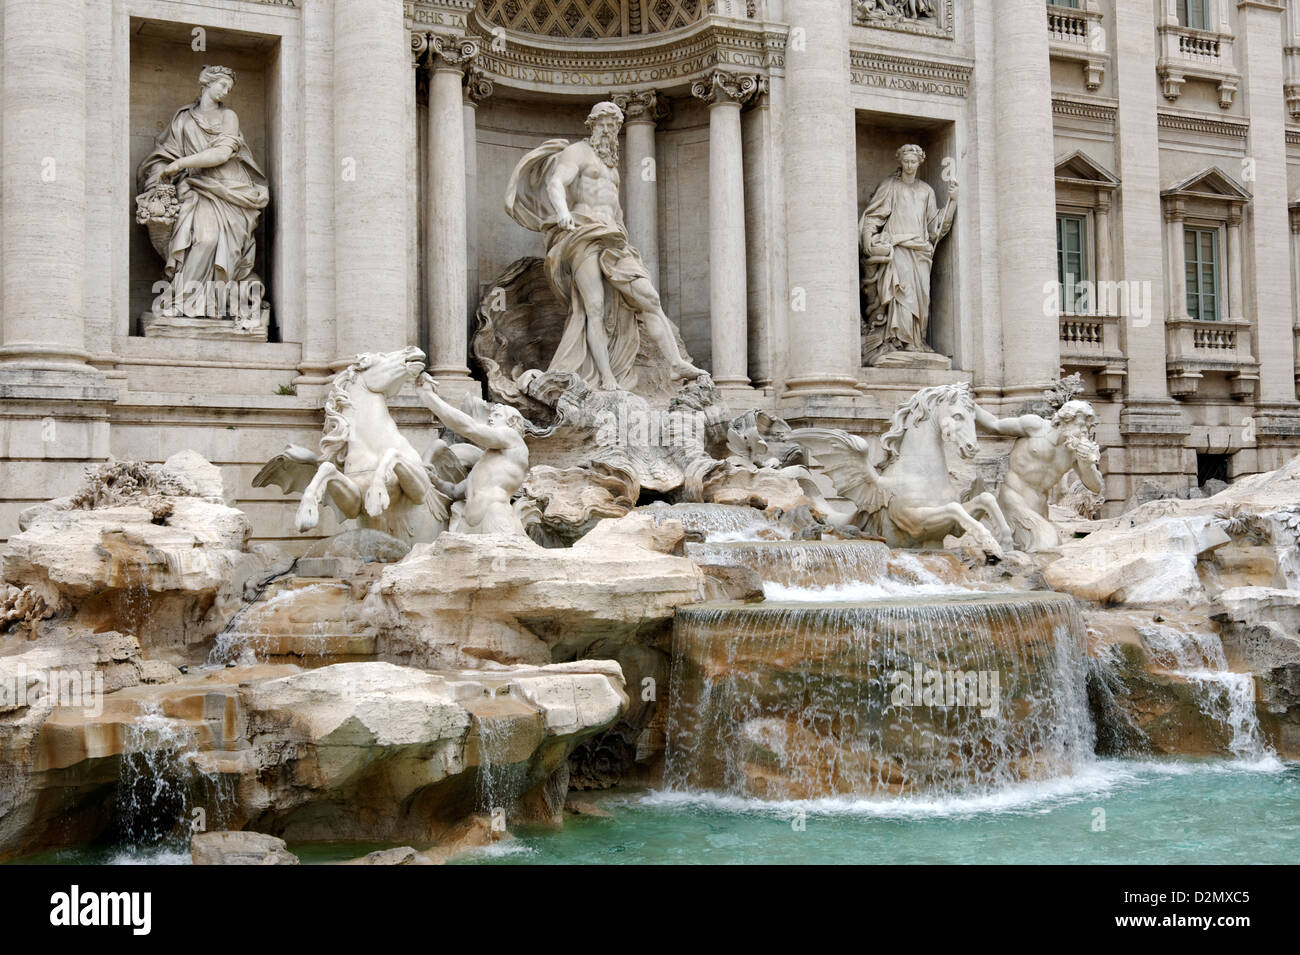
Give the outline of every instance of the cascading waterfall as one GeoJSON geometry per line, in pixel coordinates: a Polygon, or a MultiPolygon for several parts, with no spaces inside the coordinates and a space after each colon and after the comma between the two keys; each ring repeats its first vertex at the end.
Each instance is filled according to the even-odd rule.
{"type": "Polygon", "coordinates": [[[688,536],[711,542],[774,540],[788,540],[792,535],[791,525],[773,519],[761,511],[748,507],[711,503],[649,504],[644,510],[659,520],[673,519],[681,521],[688,536]]]}
{"type": "Polygon", "coordinates": [[[478,771],[476,779],[475,806],[478,811],[492,814],[501,809],[508,817],[523,788],[526,765],[511,760],[510,755],[515,718],[506,716],[475,715],[474,719],[478,748],[478,771]]]}
{"type": "Polygon", "coordinates": [[[188,782],[196,743],[193,732],[180,721],[164,716],[156,703],[149,703],[139,717],[125,726],[118,789],[117,819],[120,840],[137,846],[157,844],[167,839],[188,814],[190,799],[188,782]]]}
{"type": "Polygon", "coordinates": [[[1071,599],[1054,593],[968,595],[930,599],[811,603],[707,604],[679,609],[676,615],[666,757],[666,783],[673,790],[708,790],[771,799],[982,792],[1020,781],[1061,775],[1092,758],[1094,733],[1086,698],[1084,625],[1071,599]]]}
{"type": "Polygon", "coordinates": [[[891,550],[884,544],[873,541],[707,541],[687,544],[686,555],[699,564],[720,564],[744,566],[756,571],[765,583],[790,587],[831,587],[850,581],[871,581],[887,576],[891,550]]]}
{"type": "Polygon", "coordinates": [[[1236,757],[1246,760],[1260,760],[1272,755],[1261,730],[1256,712],[1254,677],[1248,673],[1236,673],[1229,670],[1221,638],[1212,632],[1185,631],[1161,624],[1153,624],[1137,628],[1143,644],[1159,666],[1182,677],[1197,689],[1201,711],[1214,722],[1224,727],[1229,737],[1228,747],[1236,757]]]}
{"type": "Polygon", "coordinates": [[[149,578],[149,569],[145,563],[135,560],[122,562],[121,573],[125,583],[120,599],[121,605],[120,618],[131,628],[134,635],[139,639],[143,639],[143,629],[152,612],[152,603],[148,586],[149,578]]]}
{"type": "Polygon", "coordinates": [[[118,842],[136,847],[149,846],[188,839],[196,808],[202,808],[206,828],[218,827],[225,810],[234,800],[227,781],[198,772],[194,763],[199,744],[194,729],[183,721],[164,715],[156,702],[143,704],[141,714],[125,726],[115,814],[118,842]]]}

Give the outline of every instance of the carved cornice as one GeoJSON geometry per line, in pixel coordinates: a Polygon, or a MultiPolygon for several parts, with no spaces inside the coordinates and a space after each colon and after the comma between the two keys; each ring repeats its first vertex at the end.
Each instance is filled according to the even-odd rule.
{"type": "Polygon", "coordinates": [[[1108,104],[1074,99],[1062,96],[1054,96],[1052,100],[1053,111],[1054,115],[1076,119],[1082,119],[1114,125],[1116,121],[1118,112],[1117,106],[1108,104]]]}
{"type": "Polygon", "coordinates": [[[966,64],[903,56],[864,50],[851,50],[850,57],[851,82],[855,85],[909,91],[965,98],[968,94],[973,66],[966,64]]]}
{"type": "Polygon", "coordinates": [[[1208,115],[1191,115],[1160,110],[1157,115],[1159,129],[1195,133],[1199,135],[1208,135],[1240,140],[1245,140],[1249,132],[1249,122],[1242,120],[1230,120],[1208,115]]]}
{"type": "Polygon", "coordinates": [[[714,70],[692,83],[691,92],[694,97],[712,105],[727,102],[733,102],[742,105],[757,93],[766,92],[766,78],[752,74],[738,74],[722,70],[714,70]]]}

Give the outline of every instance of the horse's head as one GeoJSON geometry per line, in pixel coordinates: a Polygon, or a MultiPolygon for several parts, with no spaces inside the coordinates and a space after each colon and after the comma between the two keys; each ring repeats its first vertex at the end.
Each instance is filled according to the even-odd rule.
{"type": "Polygon", "coordinates": [[[413,345],[400,350],[384,353],[366,353],[359,356],[354,366],[357,372],[356,382],[371,392],[390,398],[395,397],[406,383],[412,383],[425,368],[425,353],[413,345]]]}
{"type": "Polygon", "coordinates": [[[883,466],[891,464],[901,453],[904,440],[908,433],[925,423],[943,440],[954,443],[963,458],[973,457],[979,451],[975,428],[975,401],[969,384],[963,383],[931,386],[920,390],[900,405],[893,415],[890,429],[880,441],[887,455],[883,466]]]}
{"type": "Polygon", "coordinates": [[[963,459],[970,459],[978,452],[979,446],[976,432],[975,405],[973,395],[968,384],[962,383],[956,385],[941,386],[944,390],[941,401],[936,407],[935,411],[943,439],[955,445],[963,459]]]}

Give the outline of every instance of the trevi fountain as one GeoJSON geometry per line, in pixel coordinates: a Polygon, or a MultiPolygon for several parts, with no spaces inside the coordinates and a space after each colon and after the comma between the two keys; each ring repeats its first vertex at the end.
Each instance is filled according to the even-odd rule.
{"type": "Polygon", "coordinates": [[[1150,0],[968,2],[399,0],[7,0],[3,3],[4,313],[0,368],[5,491],[0,619],[0,859],[16,863],[375,864],[627,862],[1294,862],[1300,849],[1300,415],[1292,324],[1287,212],[1282,43],[1297,12],[1234,3],[1194,30],[1150,0]],[[1124,277],[1137,289],[1130,311],[1072,313],[1081,282],[1124,277]],[[1179,60],[1177,37],[1212,35],[1217,66],[1179,60]],[[1259,167],[1244,179],[1232,150],[1239,127],[1259,167]],[[1227,159],[1184,170],[1200,136],[1227,159]],[[1278,75],[1232,60],[1231,37],[1278,75]],[[1111,47],[1073,43],[1096,27],[1111,47]]]}

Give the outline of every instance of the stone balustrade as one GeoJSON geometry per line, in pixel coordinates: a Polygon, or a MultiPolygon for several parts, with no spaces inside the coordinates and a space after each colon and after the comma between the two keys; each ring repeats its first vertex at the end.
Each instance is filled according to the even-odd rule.
{"type": "Polygon", "coordinates": [[[1251,322],[1240,320],[1202,320],[1183,318],[1166,321],[1168,358],[1167,364],[1170,393],[1177,398],[1195,395],[1206,373],[1227,375],[1231,397],[1247,398],[1255,396],[1259,381],[1259,364],[1252,352],[1251,335],[1251,322]]]}
{"type": "Polygon", "coordinates": [[[1051,52],[1053,58],[1082,63],[1087,90],[1096,92],[1101,86],[1104,76],[1107,44],[1093,41],[1101,27],[1103,14],[1089,2],[1080,8],[1064,7],[1049,5],[1047,11],[1048,29],[1051,52]]]}
{"type": "Polygon", "coordinates": [[[1120,391],[1127,372],[1127,360],[1123,354],[1120,341],[1120,317],[1115,315],[1063,315],[1059,317],[1061,362],[1064,372],[1078,371],[1093,372],[1097,377],[1097,391],[1104,395],[1120,391]]]}
{"type": "Polygon", "coordinates": [[[1164,24],[1158,27],[1160,54],[1157,69],[1163,95],[1171,102],[1176,102],[1188,77],[1214,82],[1218,88],[1220,108],[1227,109],[1231,107],[1240,82],[1240,74],[1236,67],[1233,54],[1233,37],[1231,33],[1193,29],[1176,24],[1164,24]]]}

